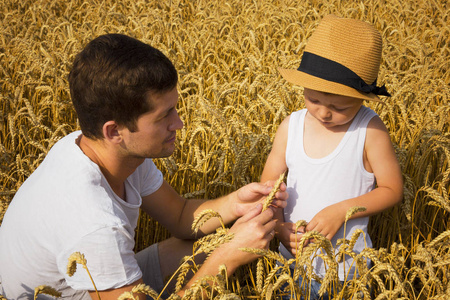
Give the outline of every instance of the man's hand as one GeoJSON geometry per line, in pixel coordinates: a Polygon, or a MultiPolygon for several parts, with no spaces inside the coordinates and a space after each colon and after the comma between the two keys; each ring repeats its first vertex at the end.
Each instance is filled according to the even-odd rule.
{"type": "Polygon", "coordinates": [[[247,248],[268,249],[270,241],[275,237],[275,225],[277,221],[273,217],[274,213],[272,209],[268,209],[262,212],[262,204],[259,203],[243,216],[236,221],[234,225],[230,228],[229,233],[234,233],[234,238],[229,242],[220,247],[222,251],[225,249],[224,253],[226,253],[225,259],[229,258],[236,267],[250,262],[257,258],[257,255],[249,253],[239,250],[239,248],[247,248]]]}
{"type": "MultiPolygon", "coordinates": [[[[234,212],[237,217],[242,216],[254,208],[256,203],[263,203],[266,198],[270,193],[273,188],[275,181],[267,181],[265,184],[253,182],[242,187],[237,191],[237,195],[236,200],[234,204],[234,212]]],[[[286,201],[288,199],[288,195],[286,191],[286,187],[285,183],[281,183],[279,190],[275,194],[272,206],[281,208],[285,208],[287,204],[286,201]]]]}
{"type": "Polygon", "coordinates": [[[230,229],[229,233],[234,235],[233,239],[214,250],[198,271],[194,275],[184,288],[178,294],[182,297],[184,294],[185,290],[191,286],[193,282],[207,275],[213,275],[217,274],[220,265],[225,265],[229,276],[235,272],[238,267],[248,263],[258,258],[258,255],[240,250],[242,248],[268,249],[269,245],[275,234],[274,230],[276,221],[273,217],[274,214],[273,209],[270,208],[262,212],[262,204],[257,203],[245,215],[238,219],[230,229]]]}

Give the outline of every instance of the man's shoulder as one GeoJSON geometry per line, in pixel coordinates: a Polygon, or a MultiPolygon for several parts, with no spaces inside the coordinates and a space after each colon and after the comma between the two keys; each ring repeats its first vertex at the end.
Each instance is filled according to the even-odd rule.
{"type": "Polygon", "coordinates": [[[145,159],[143,163],[136,169],[134,173],[130,175],[128,179],[133,186],[138,190],[142,197],[150,194],[156,191],[162,184],[163,180],[163,176],[161,172],[154,163],[152,159],[145,159]]]}
{"type": "Polygon", "coordinates": [[[75,142],[80,136],[82,134],[80,130],[76,130],[78,131],[74,131],[62,137],[57,141],[53,147],[57,145],[62,145],[66,144],[70,145],[71,143],[75,143],[75,142]]]}

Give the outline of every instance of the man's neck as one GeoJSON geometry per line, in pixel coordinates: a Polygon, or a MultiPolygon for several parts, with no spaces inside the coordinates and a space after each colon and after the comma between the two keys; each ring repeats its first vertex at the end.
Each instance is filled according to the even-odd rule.
{"type": "Polygon", "coordinates": [[[143,161],[124,156],[116,147],[116,145],[112,145],[103,140],[93,140],[81,135],[77,141],[78,145],[85,155],[93,162],[98,165],[105,178],[115,193],[121,198],[125,200],[125,189],[124,182],[136,169],[143,161]]]}

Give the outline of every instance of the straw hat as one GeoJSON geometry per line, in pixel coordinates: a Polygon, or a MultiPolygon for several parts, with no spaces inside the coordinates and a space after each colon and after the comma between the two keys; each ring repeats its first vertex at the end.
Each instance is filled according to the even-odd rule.
{"type": "Polygon", "coordinates": [[[297,70],[291,69],[278,69],[282,76],[289,82],[311,89],[329,93],[353,97],[366,100],[380,101],[378,95],[390,96],[384,86],[378,88],[376,84],[381,58],[381,51],[382,43],[380,33],[370,24],[360,20],[341,18],[333,15],[329,15],[323,18],[309,40],[305,48],[300,66],[297,70]]]}

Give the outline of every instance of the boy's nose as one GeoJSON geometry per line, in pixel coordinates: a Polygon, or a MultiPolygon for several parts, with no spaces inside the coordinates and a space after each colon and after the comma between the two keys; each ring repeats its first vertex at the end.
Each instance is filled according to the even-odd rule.
{"type": "Polygon", "coordinates": [[[331,114],[330,110],[324,107],[320,109],[319,113],[320,117],[324,120],[326,120],[330,118],[331,118],[331,114]]]}

